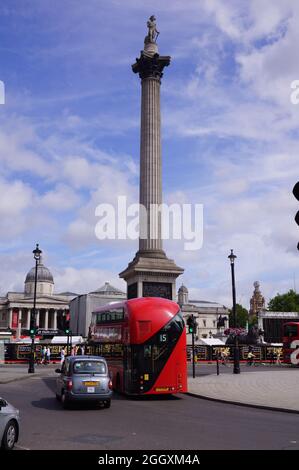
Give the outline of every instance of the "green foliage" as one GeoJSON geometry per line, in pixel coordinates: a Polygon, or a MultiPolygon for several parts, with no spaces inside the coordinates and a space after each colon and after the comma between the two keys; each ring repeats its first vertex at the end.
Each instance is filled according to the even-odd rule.
{"type": "Polygon", "coordinates": [[[258,325],[258,319],[256,315],[252,316],[249,320],[249,326],[248,324],[249,328],[250,328],[254,326],[258,325]]]}
{"type": "MultiPolygon", "coordinates": [[[[248,310],[241,305],[240,304],[236,304],[236,326],[238,327],[245,328],[248,320],[248,310]]],[[[229,326],[232,327],[233,327],[234,320],[233,317],[232,310],[229,310],[229,326]]]]}
{"type": "Polygon", "coordinates": [[[287,293],[283,294],[279,294],[279,293],[273,298],[269,301],[268,308],[270,311],[287,312],[299,312],[299,295],[295,291],[291,289],[287,293]]]}

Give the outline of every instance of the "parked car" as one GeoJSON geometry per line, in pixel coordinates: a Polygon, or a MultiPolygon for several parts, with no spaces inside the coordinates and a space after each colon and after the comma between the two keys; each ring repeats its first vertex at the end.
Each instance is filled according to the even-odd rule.
{"type": "Polygon", "coordinates": [[[19,411],[5,400],[2,398],[0,398],[0,434],[1,448],[7,450],[13,449],[14,445],[18,441],[19,433],[19,411]]]}
{"type": "Polygon", "coordinates": [[[86,401],[91,401],[101,403],[104,407],[109,408],[111,404],[112,384],[108,371],[108,367],[105,359],[98,356],[93,356],[79,355],[77,356],[69,356],[65,358],[61,369],[56,369],[56,372],[60,374],[56,382],[56,398],[61,401],[64,408],[68,408],[71,402],[86,401]]]}

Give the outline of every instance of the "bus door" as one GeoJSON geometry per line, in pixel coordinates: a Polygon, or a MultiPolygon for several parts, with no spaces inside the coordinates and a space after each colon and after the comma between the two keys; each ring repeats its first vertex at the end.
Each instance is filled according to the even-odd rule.
{"type": "Polygon", "coordinates": [[[137,355],[138,353],[134,345],[125,345],[124,348],[124,391],[128,393],[135,393],[139,392],[139,380],[137,366],[137,355]]]}

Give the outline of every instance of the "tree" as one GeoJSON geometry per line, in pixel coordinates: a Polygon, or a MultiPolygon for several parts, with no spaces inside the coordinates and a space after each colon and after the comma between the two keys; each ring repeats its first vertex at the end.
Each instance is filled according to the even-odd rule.
{"type": "Polygon", "coordinates": [[[248,327],[250,328],[254,326],[258,325],[258,317],[255,315],[253,315],[250,319],[249,317],[249,322],[248,327]]]}
{"type": "MultiPolygon", "coordinates": [[[[248,310],[241,305],[240,304],[236,304],[236,326],[238,327],[245,328],[248,320],[248,310]]],[[[233,327],[234,322],[232,310],[229,310],[229,323],[230,327],[233,327]]]]}
{"type": "Polygon", "coordinates": [[[274,298],[270,299],[268,306],[269,311],[288,312],[299,312],[299,295],[295,291],[291,289],[287,293],[283,294],[277,294],[274,298]]]}

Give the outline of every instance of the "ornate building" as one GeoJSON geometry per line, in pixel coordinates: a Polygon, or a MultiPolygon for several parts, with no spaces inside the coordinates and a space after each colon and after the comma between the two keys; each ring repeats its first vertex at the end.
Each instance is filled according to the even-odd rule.
{"type": "MultiPolygon", "coordinates": [[[[49,269],[43,263],[41,258],[37,269],[37,288],[36,311],[36,326],[41,329],[46,330],[64,330],[69,321],[69,304],[71,299],[78,294],[68,292],[57,294],[54,293],[54,281],[53,276],[49,269]]],[[[33,305],[35,274],[35,266],[27,274],[25,279],[24,292],[8,292],[5,297],[0,297],[0,327],[3,333],[7,330],[14,337],[26,336],[30,327],[30,316],[33,305]]]]}
{"type": "Polygon", "coordinates": [[[262,295],[260,289],[260,285],[258,281],[255,281],[253,285],[254,285],[254,291],[252,296],[250,300],[250,304],[249,317],[252,318],[253,316],[257,316],[257,313],[261,311],[266,310],[265,305],[265,299],[262,295]]]}
{"type": "MultiPolygon", "coordinates": [[[[228,328],[228,310],[225,306],[218,303],[201,300],[189,300],[189,294],[186,286],[182,285],[178,291],[178,304],[180,305],[183,316],[186,323],[189,316],[193,314],[197,322],[196,335],[196,342],[198,342],[202,339],[209,338],[219,335],[224,329],[228,328]]],[[[191,334],[187,333],[187,343],[191,344],[191,334]]]]}

